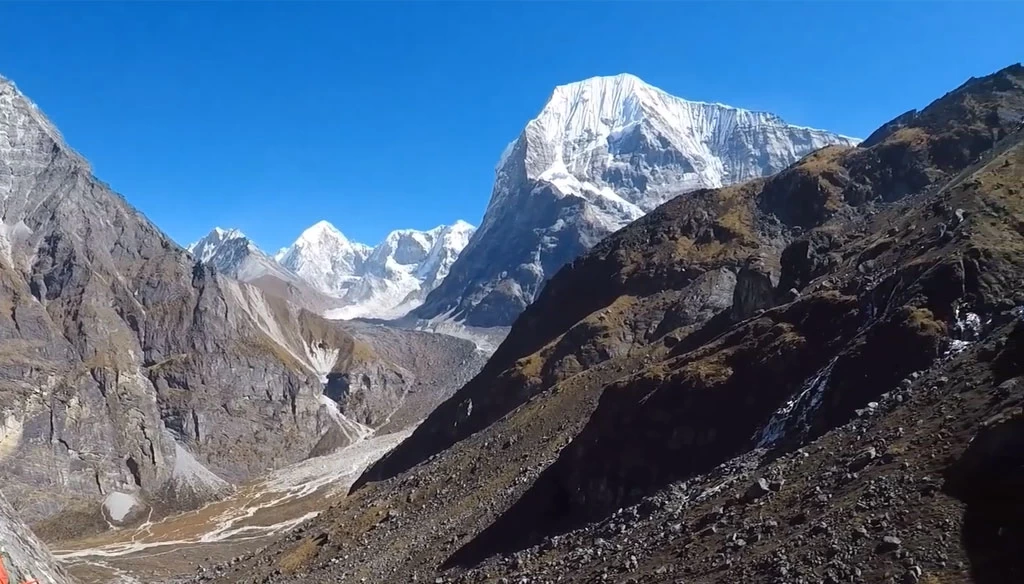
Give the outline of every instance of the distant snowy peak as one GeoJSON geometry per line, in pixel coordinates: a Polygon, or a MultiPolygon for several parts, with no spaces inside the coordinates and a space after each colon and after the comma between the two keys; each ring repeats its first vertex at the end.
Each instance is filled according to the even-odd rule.
{"type": "MultiPolygon", "coordinates": [[[[527,126],[519,138],[527,178],[533,180],[557,179],[570,176],[600,188],[615,182],[615,168],[627,163],[623,154],[635,154],[637,150],[653,150],[662,157],[646,161],[648,166],[671,166],[677,171],[619,194],[623,199],[648,211],[666,200],[666,194],[659,187],[671,184],[674,195],[681,189],[713,188],[777,172],[811,150],[835,143],[855,145],[858,140],[821,130],[790,125],[773,113],[752,111],[721,104],[691,101],[674,96],[648,84],[630,73],[615,76],[597,77],[556,87],[544,108],[527,126]]],[[[505,162],[516,149],[515,141],[506,151],[505,162]]]]}
{"type": "Polygon", "coordinates": [[[427,293],[442,281],[474,232],[474,226],[460,220],[451,225],[442,225],[426,231],[403,229],[392,231],[375,247],[351,241],[327,221],[322,221],[305,230],[292,245],[280,251],[276,257],[280,264],[320,291],[343,301],[343,306],[329,313],[332,318],[351,318],[360,317],[389,318],[401,316],[421,303],[427,293]]]}
{"type": "Polygon", "coordinates": [[[468,244],[476,230],[474,226],[460,219],[452,225],[436,228],[437,233],[434,244],[425,260],[418,269],[418,275],[432,291],[448,274],[452,265],[468,244]]]}
{"type": "Polygon", "coordinates": [[[320,221],[304,231],[292,245],[280,251],[275,258],[282,265],[324,293],[340,297],[351,287],[354,277],[361,273],[365,261],[372,249],[364,244],[351,242],[342,232],[326,221],[320,221]]]}
{"type": "Polygon", "coordinates": [[[425,278],[442,268],[447,274],[447,269],[468,242],[476,228],[466,222],[460,220],[451,225],[442,225],[426,231],[409,229],[395,230],[388,234],[383,241],[374,248],[367,259],[367,272],[383,275],[389,270],[399,269],[420,275],[425,278]]]}
{"type": "Polygon", "coordinates": [[[188,246],[187,250],[200,262],[214,266],[219,272],[243,281],[251,281],[266,275],[272,275],[284,280],[293,279],[294,275],[289,273],[259,248],[239,230],[215,227],[209,234],[188,246]]]}
{"type": "Polygon", "coordinates": [[[236,229],[224,229],[220,227],[216,227],[205,236],[187,247],[187,251],[204,263],[208,263],[212,261],[220,249],[229,241],[237,239],[246,239],[244,234],[240,231],[236,229]]]}
{"type": "Polygon", "coordinates": [[[296,241],[294,245],[322,245],[336,242],[340,245],[350,245],[368,247],[361,244],[352,244],[345,235],[328,221],[322,220],[307,228],[299,237],[296,241]]]}
{"type": "Polygon", "coordinates": [[[269,275],[290,285],[297,284],[319,297],[313,299],[322,307],[328,307],[330,318],[399,318],[422,303],[427,294],[442,282],[474,233],[475,227],[461,219],[450,225],[442,225],[426,231],[403,229],[392,231],[375,247],[352,241],[327,221],[320,221],[302,232],[292,245],[282,249],[272,258],[263,252],[239,230],[216,227],[206,236],[188,246],[188,251],[199,261],[213,266],[220,272],[248,283],[269,275]]]}

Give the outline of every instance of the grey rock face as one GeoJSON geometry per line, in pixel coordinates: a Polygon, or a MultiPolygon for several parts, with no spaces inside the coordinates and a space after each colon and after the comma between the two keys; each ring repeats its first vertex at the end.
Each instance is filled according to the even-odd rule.
{"type": "Polygon", "coordinates": [[[73,581],[52,556],[43,543],[35,537],[27,527],[16,515],[14,510],[0,493],[0,559],[12,583],[17,583],[34,580],[47,584],[73,584],[73,581]]]}
{"type": "Polygon", "coordinates": [[[732,308],[733,319],[737,321],[743,320],[755,314],[757,310],[763,310],[771,307],[775,304],[776,286],[778,279],[777,271],[771,268],[766,257],[757,256],[749,258],[738,272],[732,308]]]}
{"type": "MultiPolygon", "coordinates": [[[[341,411],[354,420],[379,428],[379,432],[395,431],[421,421],[436,407],[476,375],[486,362],[489,353],[478,349],[472,341],[430,332],[401,329],[355,321],[345,323],[345,330],[353,336],[364,349],[356,351],[354,361],[346,373],[336,376],[348,387],[343,396],[337,396],[341,411]],[[391,364],[383,369],[380,364],[391,364]]],[[[332,396],[333,379],[326,392],[332,396]]]]}
{"type": "Polygon", "coordinates": [[[444,281],[413,314],[424,320],[446,315],[472,326],[508,325],[532,302],[551,275],[605,237],[675,196],[696,189],[717,187],[779,172],[809,152],[830,144],[853,145],[857,140],[818,130],[788,125],[773,114],[681,100],[628,75],[595,78],[557,88],[543,110],[507,148],[498,165],[492,196],[482,223],[444,281]]]}
{"type": "Polygon", "coordinates": [[[6,493],[24,520],[38,520],[82,504],[99,512],[99,502],[115,492],[172,507],[195,506],[256,473],[304,458],[330,429],[351,422],[337,416],[321,391],[328,375],[346,372],[356,342],[343,329],[260,289],[228,278],[199,263],[93,175],[84,160],[70,149],[36,107],[6,80],[0,82],[0,338],[0,465],[6,493]]]}

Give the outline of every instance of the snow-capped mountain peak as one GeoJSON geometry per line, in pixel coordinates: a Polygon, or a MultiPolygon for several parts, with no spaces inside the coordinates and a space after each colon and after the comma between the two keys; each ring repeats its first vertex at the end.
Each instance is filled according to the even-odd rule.
{"type": "Polygon", "coordinates": [[[821,130],[791,125],[772,113],[751,111],[721,104],[690,101],[671,95],[629,74],[590,78],[556,87],[539,113],[503,152],[497,165],[494,189],[480,228],[441,286],[434,291],[415,315],[428,319],[447,315],[475,326],[509,325],[535,297],[552,273],[606,236],[675,196],[700,188],[714,188],[778,172],[808,153],[830,144],[855,145],[857,140],[821,130]]]}
{"type": "MultiPolygon", "coordinates": [[[[760,176],[766,169],[776,173],[799,157],[808,144],[825,145],[827,136],[842,143],[855,144],[858,140],[813,129],[789,125],[773,113],[747,110],[722,104],[685,100],[650,85],[633,75],[624,73],[612,76],[596,77],[556,87],[539,115],[529,122],[519,140],[525,142],[525,162],[527,179],[554,181],[571,177],[598,187],[592,191],[601,192],[604,180],[595,174],[614,168],[617,156],[655,139],[658,150],[682,156],[687,164],[675,164],[680,176],[668,177],[674,191],[715,187],[760,176]],[[743,142],[743,135],[752,131],[766,136],[765,152],[754,152],[751,144],[743,142]],[[802,134],[797,144],[790,143],[791,133],[802,134]],[[731,153],[738,146],[742,149],[731,153]]],[[[665,191],[647,182],[654,189],[631,189],[633,193],[622,193],[622,198],[647,212],[667,199],[665,191]]]]}
{"type": "Polygon", "coordinates": [[[297,244],[321,244],[325,242],[332,241],[347,244],[351,244],[350,240],[339,230],[332,224],[325,220],[321,220],[303,231],[295,242],[297,244]]]}
{"type": "Polygon", "coordinates": [[[219,249],[228,241],[238,239],[247,239],[243,233],[236,229],[224,229],[220,227],[214,227],[207,235],[188,246],[187,251],[204,263],[209,263],[214,257],[219,249]]]}
{"type": "MultiPolygon", "coordinates": [[[[440,283],[476,229],[467,222],[460,220],[451,225],[442,225],[426,231],[403,229],[392,231],[375,247],[352,241],[328,221],[320,221],[303,231],[292,245],[280,250],[274,257],[279,268],[304,281],[320,292],[340,300],[343,307],[332,310],[330,316],[337,318],[369,317],[386,318],[401,316],[421,303],[426,294],[440,283]]],[[[229,266],[217,264],[221,257],[231,257],[224,253],[204,253],[202,242],[224,246],[224,242],[240,238],[248,242],[240,232],[215,228],[205,239],[189,248],[198,257],[230,273],[229,266]]]]}
{"type": "Polygon", "coordinates": [[[349,305],[331,312],[329,316],[336,318],[352,318],[364,316],[383,318],[399,317],[420,305],[428,293],[436,287],[448,274],[451,266],[468,242],[476,228],[462,220],[450,225],[442,225],[429,230],[401,229],[390,232],[368,255],[358,282],[345,291],[344,298],[349,305]]]}
{"type": "Polygon", "coordinates": [[[364,263],[371,250],[369,246],[351,242],[342,232],[326,221],[320,221],[303,231],[292,245],[280,251],[275,258],[281,265],[290,270],[324,293],[337,296],[343,295],[352,284],[354,278],[361,272],[364,263]]]}
{"type": "Polygon", "coordinates": [[[224,229],[220,227],[215,227],[211,233],[216,236],[222,239],[230,239],[240,237],[244,237],[244,233],[237,229],[232,228],[230,229],[224,229]]]}
{"type": "Polygon", "coordinates": [[[225,229],[216,227],[204,237],[188,246],[187,250],[200,262],[212,265],[220,272],[240,280],[251,281],[266,275],[271,275],[287,280],[294,277],[263,252],[247,237],[239,229],[225,229]]]}

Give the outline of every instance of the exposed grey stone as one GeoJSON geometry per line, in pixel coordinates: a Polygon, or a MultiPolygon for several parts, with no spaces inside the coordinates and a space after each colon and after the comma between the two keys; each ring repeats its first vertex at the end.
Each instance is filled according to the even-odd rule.
{"type": "Polygon", "coordinates": [[[72,584],[73,581],[58,562],[54,559],[44,545],[15,514],[14,510],[0,493],[0,559],[12,583],[26,582],[34,580],[47,584],[72,584]]]}
{"type": "MultiPolygon", "coordinates": [[[[426,381],[415,364],[431,360],[412,349],[386,356],[374,340],[357,339],[340,324],[323,319],[282,299],[271,290],[240,283],[198,263],[94,175],[85,161],[65,144],[54,127],[10,82],[0,81],[0,305],[0,470],[5,476],[4,491],[25,520],[38,520],[75,505],[90,505],[100,514],[100,502],[114,491],[173,508],[196,507],[256,474],[306,458],[317,447],[342,446],[383,423],[404,405],[412,383],[426,381]],[[325,381],[332,377],[359,378],[359,389],[336,402],[324,395],[325,381]]],[[[449,371],[461,363],[471,376],[476,352],[471,342],[443,337],[454,346],[436,364],[449,371]]],[[[443,399],[449,390],[422,385],[415,412],[443,399]]]]}

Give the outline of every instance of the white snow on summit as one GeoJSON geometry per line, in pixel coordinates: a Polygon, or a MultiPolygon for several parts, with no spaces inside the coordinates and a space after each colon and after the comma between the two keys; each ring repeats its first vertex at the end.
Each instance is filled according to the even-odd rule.
{"type": "Polygon", "coordinates": [[[243,281],[252,281],[264,276],[272,276],[286,281],[296,278],[258,248],[253,242],[237,229],[224,229],[216,226],[211,232],[199,240],[189,245],[186,249],[199,261],[213,266],[220,272],[243,281]]]}
{"type": "Polygon", "coordinates": [[[775,114],[745,110],[725,105],[686,100],[669,94],[627,73],[589,79],[556,87],[544,107],[500,156],[491,198],[479,230],[453,267],[451,276],[434,291],[414,314],[421,319],[451,318],[472,326],[508,325],[535,298],[550,275],[605,237],[675,196],[701,188],[714,188],[776,173],[813,151],[831,144],[855,145],[859,140],[820,130],[787,124],[775,114]]]}
{"type": "Polygon", "coordinates": [[[422,303],[427,294],[445,278],[458,255],[467,244],[475,228],[462,220],[448,226],[439,226],[427,231],[405,229],[393,231],[369,253],[357,280],[342,296],[348,305],[325,313],[328,318],[348,319],[357,317],[396,318],[404,315],[422,303]]]}
{"type": "MultiPolygon", "coordinates": [[[[633,161],[620,159],[618,155],[635,150],[645,138],[661,138],[651,145],[661,150],[672,149],[685,160],[649,160],[648,165],[679,166],[673,174],[657,177],[642,187],[621,189],[620,197],[647,212],[680,191],[717,187],[779,171],[810,151],[835,142],[855,145],[858,140],[820,130],[790,125],[773,113],[751,111],[721,104],[691,101],[671,95],[630,74],[596,77],[557,87],[539,115],[528,123],[518,141],[525,141],[525,169],[528,180],[550,180],[568,175],[592,187],[595,194],[611,193],[614,181],[607,179],[608,170],[627,167],[633,161]],[[672,193],[658,187],[671,184],[672,193]]],[[[515,150],[515,142],[505,150],[510,153],[515,150]]]]}
{"type": "Polygon", "coordinates": [[[228,241],[246,237],[243,233],[236,229],[230,229],[226,230],[220,227],[215,227],[210,233],[187,247],[187,251],[193,254],[196,258],[205,263],[212,261],[215,257],[219,249],[228,241]]]}
{"type": "Polygon", "coordinates": [[[275,257],[279,263],[325,294],[338,297],[344,296],[350,287],[357,283],[365,261],[372,249],[364,244],[351,242],[340,231],[327,221],[320,221],[304,231],[292,245],[280,251],[275,257]]]}
{"type": "Polygon", "coordinates": [[[476,229],[461,219],[450,225],[442,225],[426,231],[403,229],[391,232],[375,247],[352,241],[327,221],[320,221],[304,231],[291,246],[281,249],[273,259],[263,252],[239,230],[214,228],[209,234],[186,248],[197,260],[214,266],[220,272],[249,283],[269,274],[284,282],[304,282],[318,292],[339,301],[330,305],[325,314],[328,318],[345,319],[361,317],[386,319],[401,317],[422,303],[427,294],[441,283],[476,229]]]}

